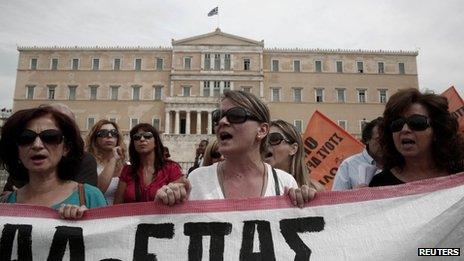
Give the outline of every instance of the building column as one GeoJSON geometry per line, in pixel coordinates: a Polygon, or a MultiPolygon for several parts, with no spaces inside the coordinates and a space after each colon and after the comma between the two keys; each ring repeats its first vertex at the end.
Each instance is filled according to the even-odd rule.
{"type": "Polygon", "coordinates": [[[170,111],[166,111],[165,118],[165,134],[169,134],[170,132],[170,111]]]}
{"type": "Polygon", "coordinates": [[[196,128],[196,134],[201,134],[201,111],[197,111],[197,120],[196,125],[197,123],[196,128]]]}
{"type": "Polygon", "coordinates": [[[175,82],[171,81],[170,86],[170,97],[173,97],[174,95],[174,83],[175,82]]]}
{"type": "Polygon", "coordinates": [[[263,98],[264,96],[264,92],[263,81],[260,81],[259,84],[259,89],[260,97],[263,98]]]}
{"type": "Polygon", "coordinates": [[[186,130],[185,134],[188,134],[186,135],[190,134],[190,120],[191,120],[190,116],[190,112],[188,109],[186,112],[186,130]]]}
{"type": "Polygon", "coordinates": [[[208,123],[207,134],[212,134],[212,111],[208,111],[208,123]]]}
{"type": "Polygon", "coordinates": [[[219,85],[220,87],[220,97],[222,95],[224,91],[224,87],[225,83],[224,81],[220,81],[219,85]]]}
{"type": "Polygon", "coordinates": [[[176,134],[180,134],[180,130],[179,125],[180,127],[180,112],[181,111],[177,110],[175,112],[175,129],[174,133],[176,134]]]}

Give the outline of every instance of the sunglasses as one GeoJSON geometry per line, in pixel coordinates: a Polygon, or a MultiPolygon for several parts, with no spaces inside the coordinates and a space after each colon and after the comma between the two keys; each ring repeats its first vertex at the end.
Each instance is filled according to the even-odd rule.
{"type": "Polygon", "coordinates": [[[259,119],[246,109],[241,107],[235,107],[226,111],[218,109],[213,111],[212,114],[212,120],[215,125],[218,125],[219,121],[224,117],[226,117],[226,118],[229,123],[238,124],[243,123],[248,120],[252,120],[259,121],[259,119]]]}
{"type": "Polygon", "coordinates": [[[96,134],[96,136],[101,138],[106,137],[110,137],[110,133],[111,135],[111,137],[119,137],[119,133],[117,129],[110,129],[112,130],[105,129],[101,129],[103,130],[99,130],[96,134]]]}
{"type": "Polygon", "coordinates": [[[282,141],[286,141],[284,142],[290,143],[290,140],[289,140],[282,135],[281,133],[276,132],[274,133],[270,133],[268,136],[268,143],[273,146],[279,145],[282,141]]]}
{"type": "Polygon", "coordinates": [[[142,137],[147,140],[152,138],[154,137],[153,133],[149,132],[144,132],[142,133],[137,133],[132,136],[132,139],[135,141],[137,141],[141,139],[142,137]]]}
{"type": "Polygon", "coordinates": [[[212,157],[210,158],[217,159],[218,159],[222,156],[221,153],[217,152],[219,151],[213,151],[215,152],[211,152],[210,156],[212,157]]]}
{"type": "Polygon", "coordinates": [[[406,118],[405,117],[401,117],[393,121],[390,125],[390,130],[393,132],[398,132],[402,130],[405,123],[406,124],[407,124],[410,129],[414,131],[421,131],[425,130],[430,127],[429,120],[428,122],[428,117],[423,115],[414,114],[406,118]]]}
{"type": "Polygon", "coordinates": [[[52,129],[45,130],[39,133],[37,133],[31,130],[26,129],[22,132],[18,138],[17,143],[20,146],[26,146],[31,144],[35,141],[37,137],[40,137],[41,141],[44,143],[51,145],[57,145],[61,143],[63,141],[64,137],[61,131],[60,130],[52,129]]]}

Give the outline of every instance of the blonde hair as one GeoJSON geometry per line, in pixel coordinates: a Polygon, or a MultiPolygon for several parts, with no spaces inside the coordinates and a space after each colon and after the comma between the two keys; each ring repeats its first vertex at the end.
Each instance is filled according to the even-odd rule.
{"type": "Polygon", "coordinates": [[[217,139],[214,139],[213,142],[209,142],[205,150],[203,158],[203,165],[201,166],[209,166],[213,164],[213,160],[211,156],[211,153],[218,150],[218,143],[217,139]]]}
{"type": "Polygon", "coordinates": [[[103,125],[110,124],[118,131],[119,135],[117,138],[116,146],[119,146],[121,149],[122,155],[117,164],[118,167],[122,166],[125,162],[126,148],[122,134],[117,124],[108,120],[102,119],[94,125],[89,133],[86,138],[86,144],[85,148],[87,152],[93,155],[99,163],[103,162],[103,154],[98,147],[96,142],[97,138],[97,133],[103,125]]]}

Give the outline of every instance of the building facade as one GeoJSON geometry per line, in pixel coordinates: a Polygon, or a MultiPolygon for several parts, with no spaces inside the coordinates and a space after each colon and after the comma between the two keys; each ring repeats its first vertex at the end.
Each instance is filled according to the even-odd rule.
{"type": "Polygon", "coordinates": [[[227,90],[243,90],[254,94],[262,99],[269,106],[272,119],[283,119],[294,124],[302,133],[313,112],[319,110],[354,135],[360,135],[362,122],[380,116],[389,97],[399,89],[408,88],[418,88],[416,51],[390,51],[299,49],[269,49],[264,47],[264,41],[257,41],[225,33],[217,29],[210,33],[179,40],[172,40],[172,47],[18,47],[19,55],[13,110],[17,110],[54,102],[67,104],[75,114],[84,136],[96,121],[106,119],[117,122],[125,134],[136,124],[142,122],[151,123],[159,129],[175,160],[182,161],[193,161],[195,144],[202,138],[212,138],[211,112],[216,109],[220,95],[227,90]]]}

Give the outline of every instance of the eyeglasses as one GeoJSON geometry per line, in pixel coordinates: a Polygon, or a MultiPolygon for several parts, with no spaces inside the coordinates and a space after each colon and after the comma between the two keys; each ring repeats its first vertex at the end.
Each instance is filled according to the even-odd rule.
{"type": "Polygon", "coordinates": [[[226,117],[227,121],[231,123],[236,124],[243,123],[249,119],[259,121],[259,119],[246,109],[241,107],[235,107],[226,111],[218,109],[212,112],[212,120],[215,125],[218,125],[219,121],[224,117],[226,117]]]}
{"type": "Polygon", "coordinates": [[[279,145],[282,141],[284,141],[288,143],[290,143],[291,142],[280,133],[276,132],[275,133],[271,133],[268,135],[268,139],[267,139],[269,144],[273,146],[279,145]]]}
{"type": "Polygon", "coordinates": [[[406,124],[407,124],[410,129],[414,131],[421,131],[425,130],[430,127],[429,121],[427,116],[416,114],[415,114],[405,118],[406,117],[401,117],[393,121],[390,125],[390,130],[393,132],[397,132],[402,130],[405,123],[406,124]]]}
{"type": "Polygon", "coordinates": [[[111,134],[111,137],[119,137],[119,131],[118,133],[117,129],[112,129],[110,130],[106,129],[103,129],[99,130],[96,134],[96,136],[101,138],[105,137],[109,137],[109,134],[111,134]]]}
{"type": "Polygon", "coordinates": [[[135,141],[137,141],[141,139],[142,137],[147,140],[152,138],[154,137],[153,133],[149,132],[144,132],[142,133],[137,133],[132,136],[132,139],[135,141]]]}
{"type": "Polygon", "coordinates": [[[39,133],[37,133],[31,130],[26,129],[22,132],[18,138],[17,143],[20,146],[26,146],[31,144],[36,140],[37,136],[40,137],[41,141],[44,143],[51,145],[57,145],[61,143],[63,141],[64,137],[61,131],[60,130],[52,129],[45,130],[39,133]]]}
{"type": "Polygon", "coordinates": [[[211,152],[210,156],[212,157],[210,158],[217,159],[218,159],[222,156],[221,153],[217,152],[219,151],[213,151],[215,152],[211,152]]]}

